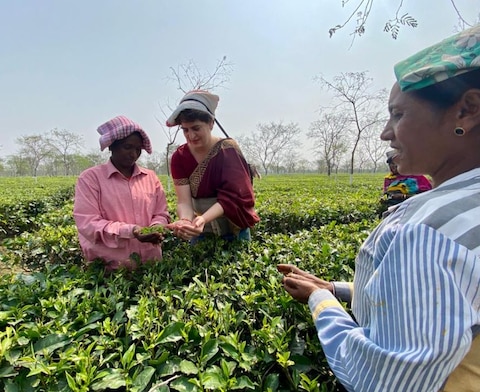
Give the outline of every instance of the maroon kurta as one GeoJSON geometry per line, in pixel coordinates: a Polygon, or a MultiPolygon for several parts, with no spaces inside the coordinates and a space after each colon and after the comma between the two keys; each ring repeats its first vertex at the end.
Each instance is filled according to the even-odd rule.
{"type": "Polygon", "coordinates": [[[241,229],[251,227],[260,220],[254,208],[255,199],[248,166],[236,142],[232,139],[227,138],[221,140],[214,145],[204,161],[197,163],[186,143],[179,147],[172,156],[171,169],[175,185],[190,185],[193,198],[198,199],[215,197],[224,210],[224,214],[230,221],[241,229]]]}

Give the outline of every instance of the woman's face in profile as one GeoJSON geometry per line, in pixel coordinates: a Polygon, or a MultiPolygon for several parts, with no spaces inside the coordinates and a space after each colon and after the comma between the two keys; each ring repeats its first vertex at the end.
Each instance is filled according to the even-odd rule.
{"type": "Polygon", "coordinates": [[[433,108],[429,103],[416,97],[411,93],[401,91],[397,83],[392,88],[389,100],[389,108],[390,117],[381,135],[381,139],[390,142],[390,147],[396,150],[394,161],[398,172],[404,174],[428,174],[433,177],[443,166],[443,161],[450,155],[449,148],[455,125],[449,122],[445,113],[433,108]]]}

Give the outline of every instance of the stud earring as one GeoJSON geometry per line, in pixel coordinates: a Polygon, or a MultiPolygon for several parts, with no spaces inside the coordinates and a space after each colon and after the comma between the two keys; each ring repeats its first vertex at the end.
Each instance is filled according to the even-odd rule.
{"type": "Polygon", "coordinates": [[[456,127],[454,131],[455,135],[459,136],[463,136],[465,134],[465,130],[461,127],[456,127]]]}

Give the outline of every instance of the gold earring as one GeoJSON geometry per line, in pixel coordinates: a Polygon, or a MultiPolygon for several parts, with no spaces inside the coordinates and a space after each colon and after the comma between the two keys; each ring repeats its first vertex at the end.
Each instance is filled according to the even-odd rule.
{"type": "Polygon", "coordinates": [[[465,130],[461,127],[456,127],[454,131],[455,135],[460,136],[464,136],[465,132],[465,130]]]}

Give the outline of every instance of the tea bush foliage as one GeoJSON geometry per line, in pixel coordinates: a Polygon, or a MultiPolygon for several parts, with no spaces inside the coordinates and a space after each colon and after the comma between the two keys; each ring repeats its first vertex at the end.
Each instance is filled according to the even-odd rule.
{"type": "MultiPolygon", "coordinates": [[[[135,272],[121,271],[107,276],[100,265],[83,266],[72,214],[74,178],[63,178],[63,185],[44,185],[40,193],[34,188],[23,193],[0,194],[0,208],[2,219],[1,263],[22,268],[21,272],[3,274],[0,288],[0,390],[15,391],[270,391],[341,391],[325,360],[307,307],[294,301],[281,287],[281,277],[275,268],[278,263],[291,263],[328,279],[352,280],[355,256],[362,242],[378,222],[376,209],[382,181],[381,175],[333,178],[295,175],[264,178],[255,182],[257,209],[262,220],[252,232],[253,241],[227,243],[218,239],[210,239],[193,246],[174,238],[164,243],[164,257],[161,263],[140,265],[135,272]],[[35,202],[38,208],[11,208],[35,202]]],[[[171,213],[175,217],[175,199],[172,191],[167,196],[171,213]]]]}
{"type": "Polygon", "coordinates": [[[9,237],[20,234],[24,231],[30,231],[36,227],[35,218],[55,208],[62,206],[64,202],[72,197],[74,190],[75,177],[44,177],[38,178],[24,177],[14,178],[1,178],[0,183],[0,240],[9,237]]]}

